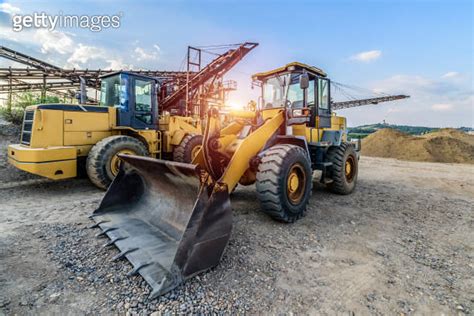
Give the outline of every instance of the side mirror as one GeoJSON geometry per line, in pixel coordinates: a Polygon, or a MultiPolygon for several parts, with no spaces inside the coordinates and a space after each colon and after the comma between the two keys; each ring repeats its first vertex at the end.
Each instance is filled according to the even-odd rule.
{"type": "Polygon", "coordinates": [[[309,77],[307,73],[304,73],[300,75],[299,80],[299,84],[301,89],[307,89],[309,86],[309,77]]]}

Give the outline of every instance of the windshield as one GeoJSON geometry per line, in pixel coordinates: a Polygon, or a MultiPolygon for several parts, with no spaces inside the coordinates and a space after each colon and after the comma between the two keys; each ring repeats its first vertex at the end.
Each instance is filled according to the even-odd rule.
{"type": "Polygon", "coordinates": [[[300,88],[299,81],[299,74],[293,73],[295,74],[285,74],[269,78],[264,82],[263,89],[263,100],[264,108],[269,108],[288,107],[297,108],[303,106],[303,99],[304,91],[300,88]]]}
{"type": "Polygon", "coordinates": [[[120,107],[120,100],[121,84],[120,75],[116,75],[109,77],[101,79],[101,87],[100,104],[101,106],[120,107]]]}
{"type": "Polygon", "coordinates": [[[263,94],[264,108],[276,108],[285,106],[286,94],[286,83],[288,79],[289,75],[280,75],[282,76],[277,76],[269,78],[264,82],[263,89],[263,94]]]}

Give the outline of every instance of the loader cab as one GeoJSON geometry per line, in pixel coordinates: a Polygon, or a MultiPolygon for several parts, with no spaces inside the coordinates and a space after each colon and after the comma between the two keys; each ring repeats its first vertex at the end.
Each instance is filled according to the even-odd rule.
{"type": "Polygon", "coordinates": [[[262,86],[262,94],[260,108],[262,111],[281,108],[286,108],[298,113],[298,109],[309,109],[310,114],[309,127],[327,128],[331,127],[330,87],[330,81],[325,73],[318,68],[295,62],[280,68],[267,72],[255,74],[252,78],[262,86]]]}
{"type": "Polygon", "coordinates": [[[117,126],[128,127],[140,130],[143,129],[156,129],[158,120],[157,89],[158,82],[155,78],[144,76],[122,71],[106,75],[101,77],[101,85],[100,106],[115,107],[117,110],[117,126]]]}

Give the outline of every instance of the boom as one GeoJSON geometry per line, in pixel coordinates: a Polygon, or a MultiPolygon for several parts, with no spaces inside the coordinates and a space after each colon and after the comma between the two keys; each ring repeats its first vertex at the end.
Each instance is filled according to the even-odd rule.
{"type": "Polygon", "coordinates": [[[186,95],[186,91],[192,91],[202,85],[216,76],[222,76],[238,63],[241,59],[258,45],[258,43],[253,43],[245,42],[235,49],[230,50],[215,59],[191,78],[190,78],[188,83],[180,87],[173,93],[165,98],[161,103],[162,111],[169,110],[178,106],[178,101],[184,99],[186,95]]]}
{"type": "Polygon", "coordinates": [[[409,96],[407,95],[394,95],[390,96],[386,96],[373,98],[363,99],[354,100],[339,102],[332,102],[331,105],[331,109],[334,110],[344,109],[349,108],[372,104],[377,104],[383,102],[387,102],[402,99],[409,98],[409,96]]]}

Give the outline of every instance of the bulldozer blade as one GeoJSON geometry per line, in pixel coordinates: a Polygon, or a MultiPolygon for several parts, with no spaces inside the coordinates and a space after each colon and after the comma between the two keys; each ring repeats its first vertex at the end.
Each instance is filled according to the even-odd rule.
{"type": "Polygon", "coordinates": [[[164,294],[171,290],[193,276],[218,264],[230,237],[232,226],[232,215],[227,187],[217,184],[208,184],[197,166],[193,165],[130,155],[120,155],[122,162],[121,169],[104,196],[98,209],[93,212],[92,218],[120,251],[114,259],[126,258],[133,266],[130,276],[139,273],[152,288],[151,298],[164,294]]]}

